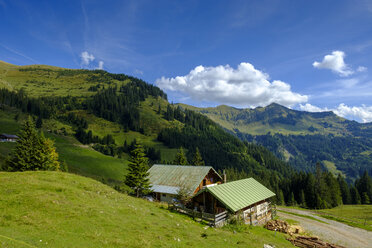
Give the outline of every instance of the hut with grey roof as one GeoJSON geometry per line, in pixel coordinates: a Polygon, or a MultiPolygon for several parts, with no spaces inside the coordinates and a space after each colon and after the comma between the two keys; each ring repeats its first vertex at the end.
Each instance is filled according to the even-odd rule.
{"type": "Polygon", "coordinates": [[[149,170],[149,176],[148,176],[150,183],[152,192],[157,200],[171,203],[174,199],[178,193],[181,188],[189,189],[192,194],[195,194],[202,189],[207,186],[214,185],[222,183],[222,178],[212,167],[208,166],[194,166],[174,165],[170,165],[154,164],[149,170]]]}

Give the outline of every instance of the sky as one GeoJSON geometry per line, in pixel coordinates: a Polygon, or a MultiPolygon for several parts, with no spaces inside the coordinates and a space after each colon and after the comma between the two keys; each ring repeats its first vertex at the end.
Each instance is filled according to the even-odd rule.
{"type": "Polygon", "coordinates": [[[360,122],[372,122],[372,0],[329,0],[315,1],[302,0],[220,1],[216,0],[184,1],[171,0],[167,1],[86,1],[0,0],[0,60],[19,65],[44,64],[68,68],[101,69],[114,73],[123,73],[140,78],[163,89],[171,102],[189,104],[201,107],[215,106],[224,104],[240,108],[251,108],[267,105],[274,102],[293,109],[308,111],[333,111],[340,116],[360,122]]]}

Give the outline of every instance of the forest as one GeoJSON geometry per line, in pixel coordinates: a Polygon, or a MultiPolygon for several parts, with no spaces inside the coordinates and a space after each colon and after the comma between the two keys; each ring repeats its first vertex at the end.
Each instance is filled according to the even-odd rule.
{"type": "Polygon", "coordinates": [[[277,133],[276,134],[258,135],[255,136],[247,134],[238,133],[237,136],[243,140],[262,145],[274,153],[278,157],[285,159],[282,152],[284,148],[291,155],[288,161],[291,165],[304,171],[314,171],[315,165],[317,162],[328,161],[335,163],[338,169],[345,173],[351,178],[357,178],[362,175],[366,170],[372,176],[372,169],[370,165],[372,164],[372,153],[367,156],[363,153],[372,147],[372,140],[369,138],[364,138],[352,136],[336,136],[331,134],[327,135],[321,135],[317,134],[309,135],[285,135],[277,133]]]}

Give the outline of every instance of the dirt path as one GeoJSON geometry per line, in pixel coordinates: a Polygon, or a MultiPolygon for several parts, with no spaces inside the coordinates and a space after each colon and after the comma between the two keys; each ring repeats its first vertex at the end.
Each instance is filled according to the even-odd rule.
{"type": "Polygon", "coordinates": [[[288,212],[311,216],[327,223],[322,223],[315,220],[310,219],[298,216],[277,211],[277,215],[282,218],[286,219],[291,219],[299,222],[306,232],[310,233],[328,242],[333,243],[347,247],[358,248],[372,248],[372,232],[357,228],[349,226],[339,222],[330,220],[317,216],[313,214],[309,211],[293,209],[282,208],[278,208],[278,210],[282,210],[288,212]]]}

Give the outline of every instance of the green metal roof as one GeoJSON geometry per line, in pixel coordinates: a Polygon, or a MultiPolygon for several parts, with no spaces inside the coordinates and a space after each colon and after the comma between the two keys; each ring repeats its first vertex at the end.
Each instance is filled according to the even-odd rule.
{"type": "Polygon", "coordinates": [[[196,190],[196,189],[211,169],[218,175],[218,174],[212,167],[208,166],[193,166],[171,165],[164,165],[154,164],[149,170],[149,179],[150,183],[154,188],[160,185],[163,186],[180,187],[184,187],[188,188],[192,190],[196,190]]]}
{"type": "Polygon", "coordinates": [[[244,179],[223,184],[221,184],[205,188],[204,191],[210,192],[214,196],[224,205],[229,209],[234,212],[238,211],[253,204],[269,198],[276,195],[274,193],[251,177],[246,179],[244,179]]]}

